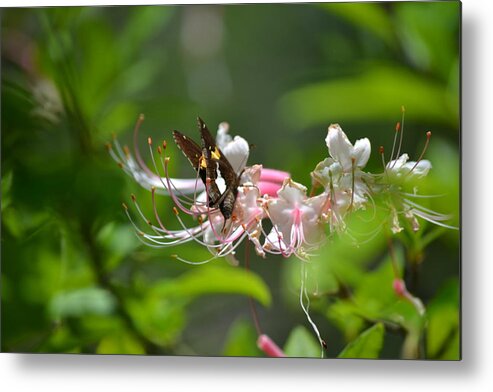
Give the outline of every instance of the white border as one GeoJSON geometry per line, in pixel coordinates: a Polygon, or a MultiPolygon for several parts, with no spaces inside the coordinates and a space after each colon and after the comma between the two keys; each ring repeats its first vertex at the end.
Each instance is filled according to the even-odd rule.
{"type": "MultiPolygon", "coordinates": [[[[3,391],[21,391],[29,389],[39,391],[97,391],[102,390],[119,392],[132,391],[173,391],[192,390],[221,392],[226,391],[266,389],[288,391],[394,391],[398,392],[439,391],[488,391],[493,383],[492,371],[493,342],[493,316],[492,298],[493,260],[489,245],[492,241],[491,236],[492,209],[488,208],[492,193],[485,188],[493,176],[488,171],[489,158],[493,153],[487,149],[493,144],[493,127],[490,123],[493,64],[492,60],[493,24],[490,19],[490,8],[486,0],[463,0],[463,274],[463,362],[360,361],[336,360],[280,360],[237,358],[202,358],[51,355],[0,355],[0,383],[3,391]]],[[[2,6],[82,5],[119,4],[152,4],[173,2],[139,1],[118,1],[101,3],[96,1],[3,1],[2,6]]],[[[201,2],[189,0],[188,4],[201,2]]]]}

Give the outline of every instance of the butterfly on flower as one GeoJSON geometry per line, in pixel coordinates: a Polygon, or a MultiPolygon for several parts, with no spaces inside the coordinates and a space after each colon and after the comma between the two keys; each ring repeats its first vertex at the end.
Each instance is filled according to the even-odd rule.
{"type": "Polygon", "coordinates": [[[173,131],[173,135],[175,142],[197,172],[205,186],[208,199],[208,206],[211,208],[219,208],[225,220],[231,218],[238,191],[238,187],[240,183],[241,174],[237,174],[228,160],[219,148],[203,120],[199,116],[198,121],[199,130],[201,137],[201,146],[191,139],[177,131],[173,131]]]}

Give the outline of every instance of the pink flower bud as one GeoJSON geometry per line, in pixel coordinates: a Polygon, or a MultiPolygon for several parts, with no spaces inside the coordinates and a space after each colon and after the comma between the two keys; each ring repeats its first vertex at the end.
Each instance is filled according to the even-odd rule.
{"type": "Polygon", "coordinates": [[[264,353],[270,357],[287,357],[284,353],[267,335],[263,334],[259,336],[257,341],[257,345],[264,353]]]}
{"type": "Polygon", "coordinates": [[[406,295],[407,291],[405,284],[405,283],[402,279],[396,278],[393,282],[393,288],[396,295],[400,297],[404,297],[406,295]]]}

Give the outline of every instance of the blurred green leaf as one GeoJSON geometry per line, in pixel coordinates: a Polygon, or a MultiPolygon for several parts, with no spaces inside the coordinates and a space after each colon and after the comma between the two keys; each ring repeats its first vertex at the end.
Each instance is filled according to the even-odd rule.
{"type": "MultiPolygon", "coordinates": [[[[459,35],[454,41],[449,38],[459,30],[459,24],[460,2],[451,1],[444,2],[416,3],[408,2],[394,8],[396,22],[395,25],[404,50],[408,57],[420,68],[427,71],[432,71],[446,82],[449,77],[449,73],[458,54],[459,42],[459,35]]],[[[455,77],[458,79],[458,72],[455,77]]]]}
{"type": "Polygon", "coordinates": [[[2,197],[1,210],[3,214],[4,209],[10,205],[11,201],[11,194],[10,194],[12,183],[13,172],[11,171],[6,174],[2,175],[1,184],[1,193],[2,197]]]}
{"type": "Polygon", "coordinates": [[[306,328],[301,326],[296,326],[291,332],[284,347],[285,354],[289,357],[308,357],[306,358],[314,357],[319,358],[321,354],[321,348],[319,344],[314,337],[306,328]]]}
{"type": "Polygon", "coordinates": [[[153,288],[153,294],[158,296],[169,297],[182,297],[193,298],[204,295],[216,293],[235,294],[240,294],[252,297],[260,302],[263,306],[269,306],[271,302],[271,297],[270,292],[267,286],[261,278],[252,272],[241,269],[228,266],[224,267],[214,266],[202,266],[193,269],[179,277],[171,281],[161,283],[153,288]]]}
{"type": "Polygon", "coordinates": [[[319,4],[319,6],[332,14],[338,15],[350,23],[354,24],[357,27],[370,32],[388,44],[393,47],[396,45],[396,38],[394,28],[391,19],[386,11],[380,3],[349,3],[331,3],[319,4]]]}
{"type": "Polygon", "coordinates": [[[121,331],[116,332],[103,338],[98,345],[96,351],[97,354],[127,354],[142,355],[146,353],[144,347],[134,338],[132,336],[121,331]]]}
{"type": "Polygon", "coordinates": [[[328,126],[330,122],[385,120],[394,120],[396,109],[402,105],[406,107],[407,112],[412,113],[414,117],[430,122],[436,122],[448,125],[457,126],[459,112],[458,107],[451,111],[448,102],[448,91],[444,85],[404,68],[375,65],[355,76],[315,83],[298,88],[288,93],[281,99],[279,108],[281,115],[292,130],[299,132],[311,126],[328,126]]]}
{"type": "Polygon", "coordinates": [[[117,134],[129,128],[129,126],[135,122],[138,116],[139,112],[137,105],[131,102],[121,101],[110,108],[107,112],[103,111],[100,116],[101,117],[98,122],[98,136],[100,140],[110,140],[111,134],[117,134]]]}
{"type": "Polygon", "coordinates": [[[448,359],[459,359],[459,327],[460,323],[459,316],[459,285],[457,280],[455,279],[449,281],[441,288],[433,299],[428,305],[427,316],[428,314],[427,343],[427,356],[431,358],[448,359]]]}
{"type": "Polygon", "coordinates": [[[251,323],[242,320],[238,320],[230,327],[223,351],[223,355],[228,356],[261,356],[261,352],[258,348],[256,343],[257,339],[257,334],[251,323]]]}
{"type": "Polygon", "coordinates": [[[357,309],[353,303],[346,301],[337,300],[337,301],[330,305],[327,310],[327,316],[344,334],[346,341],[350,341],[356,338],[365,325],[364,319],[358,315],[357,309]]]}
{"type": "Polygon", "coordinates": [[[185,312],[184,308],[187,302],[178,300],[172,301],[160,298],[153,295],[148,295],[137,299],[127,299],[127,305],[128,309],[139,330],[146,337],[156,344],[163,346],[169,346],[173,345],[186,324],[185,312]]]}
{"type": "Polygon", "coordinates": [[[119,47],[121,51],[122,59],[127,62],[135,58],[136,52],[142,49],[142,46],[148,41],[166,25],[174,12],[174,8],[165,6],[143,6],[141,7],[134,7],[130,10],[130,14],[122,32],[118,35],[119,47]]]}
{"type": "Polygon", "coordinates": [[[385,329],[382,323],[378,323],[366,330],[356,339],[348,344],[338,356],[338,358],[366,358],[371,359],[378,358],[383,345],[384,333],[385,329]]]}
{"type": "Polygon", "coordinates": [[[50,304],[50,312],[54,318],[74,317],[78,317],[90,314],[106,315],[110,314],[114,311],[116,303],[112,295],[107,291],[103,289],[95,287],[89,287],[67,292],[60,292],[53,298],[50,304]]]}

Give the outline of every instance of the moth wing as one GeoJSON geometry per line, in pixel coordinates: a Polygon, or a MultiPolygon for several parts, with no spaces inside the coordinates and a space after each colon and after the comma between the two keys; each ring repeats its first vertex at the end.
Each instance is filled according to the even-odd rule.
{"type": "Polygon", "coordinates": [[[238,177],[230,163],[222,152],[217,146],[214,138],[203,121],[199,116],[198,121],[198,125],[201,133],[202,143],[203,141],[204,155],[206,156],[207,164],[211,171],[215,177],[209,177],[215,179],[217,178],[217,170],[219,170],[221,176],[224,180],[226,185],[226,189],[237,188],[238,177]]]}
{"type": "Polygon", "coordinates": [[[190,163],[199,174],[205,185],[206,179],[206,171],[201,165],[202,149],[196,142],[184,135],[178,131],[173,131],[173,137],[175,142],[178,147],[189,161],[190,163]]]}
{"type": "Polygon", "coordinates": [[[214,137],[211,134],[206,125],[200,117],[198,117],[198,125],[201,136],[202,146],[202,154],[205,159],[206,169],[205,168],[206,178],[210,179],[208,186],[209,206],[212,207],[218,207],[222,195],[216,182],[218,175],[219,161],[217,158],[222,155],[216,145],[214,137]]]}

